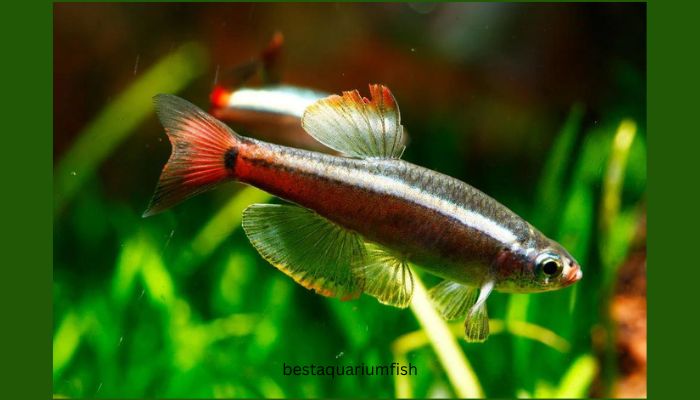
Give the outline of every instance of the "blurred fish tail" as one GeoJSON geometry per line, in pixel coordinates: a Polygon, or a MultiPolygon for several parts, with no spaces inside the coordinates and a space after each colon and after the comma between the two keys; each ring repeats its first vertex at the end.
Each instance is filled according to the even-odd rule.
{"type": "Polygon", "coordinates": [[[176,96],[161,94],[153,97],[157,114],[171,142],[172,152],[168,161],[163,169],[152,199],[143,216],[147,217],[163,211],[189,198],[212,188],[223,182],[234,178],[235,163],[237,158],[239,137],[227,126],[190,103],[176,96]]]}

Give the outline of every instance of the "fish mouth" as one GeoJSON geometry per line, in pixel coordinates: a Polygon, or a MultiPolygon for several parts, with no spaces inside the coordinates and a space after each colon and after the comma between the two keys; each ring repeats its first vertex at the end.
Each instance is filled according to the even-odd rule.
{"type": "Polygon", "coordinates": [[[572,268],[571,269],[568,275],[565,279],[565,285],[568,286],[578,281],[582,278],[583,274],[581,268],[577,265],[572,268]]]}

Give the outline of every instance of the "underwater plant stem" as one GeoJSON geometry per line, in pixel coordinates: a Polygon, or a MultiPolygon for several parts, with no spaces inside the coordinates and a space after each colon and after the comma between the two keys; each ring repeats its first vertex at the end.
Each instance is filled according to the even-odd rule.
{"type": "Polygon", "coordinates": [[[459,344],[453,335],[447,323],[440,317],[430,301],[425,287],[418,275],[414,273],[414,292],[410,307],[429,339],[444,369],[457,397],[464,398],[482,398],[484,394],[478,379],[459,344]]]}
{"type": "Polygon", "coordinates": [[[269,194],[252,186],[246,186],[236,193],[203,227],[197,234],[192,241],[192,249],[197,257],[204,258],[210,254],[227,238],[237,229],[240,227],[243,210],[250,205],[256,203],[266,203],[273,197],[269,194]]]}

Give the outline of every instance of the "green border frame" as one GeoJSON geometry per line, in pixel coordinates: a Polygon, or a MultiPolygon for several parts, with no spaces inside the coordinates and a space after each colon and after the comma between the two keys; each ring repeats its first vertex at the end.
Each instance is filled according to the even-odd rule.
{"type": "Polygon", "coordinates": [[[3,138],[1,162],[3,192],[0,223],[4,236],[1,247],[4,254],[1,263],[3,287],[0,291],[3,317],[2,330],[4,336],[0,358],[4,368],[1,393],[3,398],[46,398],[51,396],[52,308],[52,164],[53,125],[52,106],[52,34],[53,28],[52,3],[44,1],[38,2],[8,3],[4,8],[1,22],[3,83],[3,138]]]}
{"type": "MultiPolygon", "coordinates": [[[[2,300],[4,319],[2,359],[5,368],[2,393],[3,398],[51,398],[52,286],[52,118],[53,1],[36,1],[5,4],[1,26],[3,38],[18,37],[22,40],[3,41],[3,84],[5,104],[2,155],[3,187],[2,230],[6,235],[2,248],[7,250],[2,262],[3,278],[2,300]]],[[[697,272],[696,262],[697,214],[689,212],[697,202],[695,195],[680,195],[697,187],[697,157],[698,129],[692,118],[698,114],[697,77],[700,67],[698,51],[700,5],[690,2],[682,4],[657,0],[648,2],[648,118],[650,171],[649,207],[654,210],[649,219],[649,283],[649,339],[649,398],[675,398],[688,393],[695,377],[693,360],[698,347],[693,327],[697,314],[694,295],[697,272]]]]}
{"type": "Polygon", "coordinates": [[[697,197],[691,194],[697,185],[698,159],[699,138],[696,118],[698,114],[698,73],[700,66],[698,48],[700,4],[693,2],[682,3],[657,0],[647,4],[647,118],[649,151],[648,190],[649,205],[648,230],[648,301],[648,392],[650,398],[683,398],[697,391],[692,388],[697,382],[697,332],[694,328],[697,313],[694,306],[685,305],[681,299],[696,302],[693,294],[697,293],[698,271],[693,253],[697,246],[699,217],[692,210],[697,207],[697,197]]]}

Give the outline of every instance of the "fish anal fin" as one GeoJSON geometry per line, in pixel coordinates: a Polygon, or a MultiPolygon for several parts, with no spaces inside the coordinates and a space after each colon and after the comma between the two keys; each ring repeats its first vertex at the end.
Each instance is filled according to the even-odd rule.
{"type": "Polygon", "coordinates": [[[381,303],[401,308],[405,308],[409,306],[413,295],[414,283],[412,272],[407,262],[398,257],[387,250],[375,244],[368,243],[366,246],[367,252],[367,257],[362,271],[365,278],[365,283],[364,292],[376,298],[381,303]]]}
{"type": "Polygon", "coordinates": [[[346,299],[356,298],[361,294],[363,286],[363,277],[356,269],[365,258],[364,242],[360,236],[337,225],[310,210],[294,205],[254,204],[244,210],[242,221],[243,228],[251,243],[264,259],[303,286],[325,296],[346,299]]]}
{"type": "Polygon", "coordinates": [[[403,126],[401,125],[399,108],[390,90],[383,85],[373,84],[370,88],[371,99],[363,98],[357,90],[343,92],[343,96],[333,95],[319,100],[307,107],[302,118],[302,126],[310,135],[323,144],[346,155],[362,158],[400,158],[405,148],[403,126]]]}
{"type": "Polygon", "coordinates": [[[489,322],[486,304],[482,304],[481,306],[470,311],[465,320],[464,327],[465,325],[465,338],[467,342],[483,342],[489,337],[489,322]]]}
{"type": "Polygon", "coordinates": [[[432,301],[434,306],[444,319],[449,320],[464,318],[469,310],[476,301],[479,289],[466,286],[453,281],[445,280],[429,290],[429,296],[432,301]]]}

